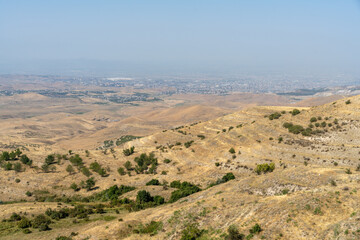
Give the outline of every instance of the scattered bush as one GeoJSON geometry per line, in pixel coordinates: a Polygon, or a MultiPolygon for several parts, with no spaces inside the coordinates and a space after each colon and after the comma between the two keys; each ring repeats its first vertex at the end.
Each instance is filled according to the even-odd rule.
{"type": "Polygon", "coordinates": [[[122,175],[122,176],[126,174],[126,173],[123,167],[119,167],[118,170],[117,170],[120,175],[122,175]]]}
{"type": "Polygon", "coordinates": [[[253,227],[249,230],[250,234],[257,234],[261,232],[262,230],[259,224],[256,223],[253,227]]]}
{"type": "Polygon", "coordinates": [[[144,225],[143,224],[139,224],[133,231],[134,233],[139,234],[150,234],[150,236],[153,236],[157,234],[158,232],[158,231],[162,230],[163,224],[163,223],[159,221],[160,222],[155,221],[151,221],[151,222],[144,225]]]}
{"type": "Polygon", "coordinates": [[[68,165],[66,168],[66,170],[70,175],[74,173],[75,172],[73,167],[71,166],[73,165],[68,165]]]}
{"type": "Polygon", "coordinates": [[[170,185],[170,187],[177,188],[179,189],[174,191],[171,194],[171,196],[169,202],[174,202],[181,198],[185,197],[197,192],[201,191],[202,190],[198,187],[190,183],[186,182],[181,183],[180,181],[173,181],[170,185]]]}
{"type": "Polygon", "coordinates": [[[205,139],[205,136],[204,135],[197,135],[197,138],[198,136],[201,140],[205,139]]]}
{"type": "MultiPolygon", "coordinates": [[[[82,158],[78,155],[80,154],[75,154],[75,155],[70,157],[69,161],[75,166],[79,167],[79,168],[83,166],[84,164],[82,158]]],[[[71,156],[70,152],[69,153],[71,156]]]]}
{"type": "Polygon", "coordinates": [[[296,109],[293,109],[291,113],[293,116],[300,114],[300,110],[296,109]]]}
{"type": "Polygon", "coordinates": [[[344,103],[349,104],[352,102],[349,100],[348,100],[344,103]]]}
{"type": "Polygon", "coordinates": [[[235,149],[234,148],[230,148],[229,151],[231,154],[235,154],[235,149]]]}
{"type": "Polygon", "coordinates": [[[28,156],[24,154],[24,155],[21,156],[20,161],[24,164],[31,166],[32,164],[32,160],[31,160],[27,157],[28,156]]]}
{"type": "Polygon", "coordinates": [[[204,230],[199,229],[197,224],[195,223],[191,223],[193,224],[188,224],[182,232],[182,234],[180,240],[194,240],[200,238],[201,236],[204,232],[204,230]]]}
{"type": "Polygon", "coordinates": [[[277,112],[274,113],[268,116],[270,117],[267,117],[271,120],[275,119],[279,119],[281,116],[281,114],[277,112]]]}
{"type": "Polygon", "coordinates": [[[90,169],[95,172],[97,172],[100,176],[104,177],[108,175],[105,169],[101,167],[101,165],[97,162],[96,161],[90,164],[90,169]]]}
{"type": "Polygon", "coordinates": [[[138,157],[137,156],[134,160],[137,164],[136,168],[135,166],[135,171],[138,173],[144,173],[146,170],[146,173],[150,173],[154,174],[156,173],[156,169],[158,164],[158,160],[157,159],[153,153],[150,153],[148,156],[145,152],[138,157]],[[149,169],[148,165],[151,165],[150,169],[149,169]]]}
{"type": "Polygon", "coordinates": [[[225,238],[225,240],[243,240],[245,236],[246,235],[244,235],[240,233],[239,232],[236,226],[235,225],[231,225],[228,229],[228,234],[225,238]]]}
{"type": "Polygon", "coordinates": [[[88,168],[84,166],[81,168],[81,173],[85,175],[87,177],[89,177],[91,174],[92,176],[92,174],[88,168]]]}
{"type": "Polygon", "coordinates": [[[152,185],[160,185],[160,184],[159,180],[155,179],[153,179],[146,183],[147,186],[152,185]]]}
{"type": "Polygon", "coordinates": [[[125,156],[129,156],[133,154],[134,152],[135,147],[133,146],[128,149],[124,149],[123,151],[123,153],[125,156]]]}
{"type": "Polygon", "coordinates": [[[273,163],[267,164],[269,163],[263,163],[265,164],[260,164],[256,166],[255,171],[259,176],[262,173],[272,172],[275,168],[275,164],[273,163]]]}
{"type": "MultiPolygon", "coordinates": [[[[185,142],[184,145],[186,148],[189,148],[192,144],[194,142],[192,139],[191,141],[185,142]]],[[[226,131],[226,130],[225,129],[225,131],[226,131]]]]}
{"type": "Polygon", "coordinates": [[[164,163],[168,164],[169,163],[172,161],[169,159],[164,159],[164,163]]]}
{"type": "Polygon", "coordinates": [[[316,117],[312,117],[310,120],[310,122],[316,122],[317,120],[317,118],[316,117]]]}

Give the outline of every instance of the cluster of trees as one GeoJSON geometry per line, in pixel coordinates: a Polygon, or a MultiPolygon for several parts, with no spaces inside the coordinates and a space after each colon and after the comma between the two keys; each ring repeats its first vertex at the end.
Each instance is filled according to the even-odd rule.
{"type": "Polygon", "coordinates": [[[75,183],[72,183],[69,187],[75,191],[79,191],[81,189],[86,189],[87,191],[91,191],[95,185],[96,183],[95,179],[92,177],[90,178],[89,178],[85,181],[81,181],[79,185],[75,183]]]}
{"type": "Polygon", "coordinates": [[[90,165],[90,169],[95,172],[99,174],[100,176],[104,177],[108,176],[108,175],[105,169],[103,168],[102,167],[99,163],[95,161],[96,162],[91,163],[90,165]]]}
{"type": "Polygon", "coordinates": [[[22,152],[19,148],[11,152],[5,151],[0,154],[0,166],[4,168],[5,171],[13,170],[17,172],[23,171],[24,169],[21,163],[24,163],[22,164],[30,166],[32,165],[32,161],[27,155],[23,154],[22,153],[22,152]],[[18,161],[16,160],[20,160],[20,162],[17,162],[13,163],[14,161],[18,161]]]}
{"type": "MultiPolygon", "coordinates": [[[[154,154],[152,153],[151,152],[148,156],[146,153],[142,153],[139,157],[135,157],[134,161],[135,161],[137,165],[136,165],[134,170],[139,174],[140,173],[145,173],[156,174],[156,170],[158,165],[158,161],[154,154]]],[[[127,168],[129,172],[131,168],[132,170],[131,163],[126,162],[125,164],[125,168],[127,168]]]]}
{"type": "Polygon", "coordinates": [[[293,123],[289,123],[287,122],[283,124],[283,127],[288,129],[288,131],[294,134],[298,134],[300,133],[304,136],[310,136],[313,132],[311,128],[306,128],[306,129],[300,125],[294,125],[293,123]]]}
{"type": "Polygon", "coordinates": [[[176,190],[171,193],[171,196],[169,202],[174,202],[180,199],[181,198],[186,197],[194,193],[201,191],[201,189],[197,186],[185,181],[181,183],[180,181],[173,181],[172,183],[171,181],[170,187],[175,188],[177,188],[177,190],[176,190]]]}

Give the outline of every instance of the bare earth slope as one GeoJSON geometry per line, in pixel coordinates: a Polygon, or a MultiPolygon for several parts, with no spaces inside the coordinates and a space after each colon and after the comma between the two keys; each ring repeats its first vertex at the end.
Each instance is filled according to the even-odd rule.
{"type": "MultiPolygon", "coordinates": [[[[43,232],[36,230],[30,235],[35,239],[53,239],[60,235],[69,236],[73,231],[78,233],[73,239],[180,239],[184,234],[183,229],[192,224],[197,224],[197,228],[207,230],[202,233],[203,239],[223,239],[229,226],[234,224],[241,233],[248,235],[251,227],[258,222],[262,230],[259,234],[254,234],[253,239],[360,239],[360,171],[360,141],[358,137],[360,133],[360,95],[315,107],[307,108],[298,108],[299,112],[293,111],[294,107],[255,107],[204,122],[196,122],[174,129],[169,129],[138,139],[126,143],[110,151],[90,150],[88,154],[83,150],[74,151],[81,156],[88,167],[95,160],[105,168],[109,175],[105,177],[93,173],[97,189],[90,191],[82,189],[76,193],[69,187],[73,182],[77,183],[88,178],[76,169],[74,174],[66,173],[65,168],[71,163],[67,160],[61,160],[54,171],[46,173],[40,169],[47,154],[55,153],[66,154],[65,150],[54,149],[49,146],[28,146],[22,149],[33,161],[33,168],[26,166],[23,172],[8,171],[0,170],[0,201],[34,200],[43,193],[70,197],[74,195],[90,196],[114,185],[122,184],[137,187],[120,197],[135,200],[138,191],[147,190],[152,195],[162,195],[167,202],[175,189],[167,184],[175,180],[186,181],[199,186],[202,190],[177,201],[138,211],[128,211],[124,207],[115,213],[112,205],[106,205],[108,209],[105,215],[113,216],[112,220],[106,220],[102,217],[92,218],[88,221],[72,224],[64,220],[51,224],[54,230],[43,232]],[[143,153],[154,153],[159,163],[154,174],[138,174],[133,170],[129,170],[130,174],[120,175],[116,170],[129,160],[135,166],[134,158],[143,153]],[[133,226],[159,220],[163,227],[154,235],[134,233],[133,226]],[[258,164],[275,163],[275,171],[259,174],[254,171],[258,164]],[[234,173],[235,179],[210,187],[208,186],[229,172],[234,173]],[[290,131],[284,127],[284,123],[292,123],[312,130],[300,130],[305,134],[290,131]],[[135,153],[130,156],[124,156],[121,150],[135,146],[135,153]],[[163,184],[159,186],[145,186],[152,179],[157,179],[163,184]],[[271,120],[267,117],[276,112],[281,113],[280,118],[271,120]],[[34,192],[33,196],[27,197],[25,191],[34,192]],[[165,163],[164,159],[171,159],[170,163],[165,163]],[[15,179],[22,180],[15,184],[15,179]]],[[[36,203],[20,203],[0,205],[0,219],[9,218],[12,212],[41,213],[53,203],[36,202],[36,203]]],[[[15,228],[0,228],[0,239],[21,239],[26,236],[15,228]]],[[[155,112],[150,117],[160,114],[155,112]]]]}

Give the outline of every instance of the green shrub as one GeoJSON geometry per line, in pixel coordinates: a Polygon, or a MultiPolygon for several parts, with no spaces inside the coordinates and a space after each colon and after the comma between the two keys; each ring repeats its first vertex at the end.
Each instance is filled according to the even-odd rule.
{"type": "Polygon", "coordinates": [[[257,234],[261,232],[262,230],[259,224],[257,223],[249,230],[250,234],[257,234]]]}
{"type": "Polygon", "coordinates": [[[279,119],[281,116],[281,114],[277,112],[274,113],[270,115],[269,116],[270,121],[271,120],[275,119],[279,119]]]}
{"type": "Polygon", "coordinates": [[[205,136],[203,135],[199,135],[201,134],[197,135],[197,138],[198,136],[201,140],[205,139],[205,136]]]}
{"type": "Polygon", "coordinates": [[[222,180],[225,182],[235,179],[235,175],[234,177],[233,173],[229,172],[231,173],[228,173],[222,177],[222,180]]]}
{"type": "Polygon", "coordinates": [[[76,183],[72,183],[70,186],[70,188],[74,190],[75,191],[79,191],[80,189],[76,183]]]}
{"type": "Polygon", "coordinates": [[[147,186],[152,185],[160,185],[160,184],[159,180],[155,179],[153,179],[146,183],[147,186]]]}
{"type": "Polygon", "coordinates": [[[7,171],[12,170],[13,166],[13,164],[8,162],[8,164],[7,162],[4,166],[4,170],[7,171]]]}
{"type": "Polygon", "coordinates": [[[198,187],[190,183],[186,182],[184,182],[180,184],[177,184],[181,182],[177,182],[175,181],[170,184],[170,187],[175,187],[179,189],[174,191],[171,194],[171,196],[169,202],[174,202],[181,198],[185,197],[197,192],[201,191],[202,190],[198,187]],[[177,183],[174,183],[175,182],[177,183]]]}
{"type": "Polygon", "coordinates": [[[29,229],[27,228],[25,228],[25,230],[24,228],[22,232],[25,234],[29,234],[33,232],[29,229]]]}
{"type": "Polygon", "coordinates": [[[15,163],[13,167],[14,167],[15,172],[21,172],[22,170],[22,168],[21,163],[15,163]]]}
{"type": "Polygon", "coordinates": [[[137,156],[134,160],[137,164],[136,168],[135,166],[135,171],[138,173],[144,173],[146,170],[147,172],[148,173],[156,173],[156,169],[158,164],[158,160],[157,159],[153,153],[150,153],[148,156],[145,152],[138,157],[137,156]],[[151,165],[150,169],[149,170],[149,165],[151,165]]]}
{"type": "Polygon", "coordinates": [[[164,163],[168,164],[169,163],[172,161],[169,159],[164,159],[164,163]]]}
{"type": "Polygon", "coordinates": [[[132,165],[130,161],[127,161],[124,163],[124,167],[129,171],[133,170],[132,169],[132,165]]]}
{"type": "Polygon", "coordinates": [[[234,148],[230,148],[229,151],[232,155],[233,154],[235,153],[235,149],[234,148]]]}
{"type": "Polygon", "coordinates": [[[243,240],[245,236],[246,235],[244,235],[240,233],[239,232],[236,226],[235,225],[231,225],[228,229],[228,234],[225,238],[225,240],[243,240]]]}
{"type": "Polygon", "coordinates": [[[31,166],[32,164],[32,160],[31,160],[27,157],[28,156],[24,154],[24,155],[21,156],[20,161],[24,164],[31,166]]]}
{"type": "Polygon", "coordinates": [[[300,110],[296,109],[293,109],[291,113],[293,116],[300,114],[300,110]]]}
{"type": "Polygon", "coordinates": [[[125,156],[129,156],[133,154],[134,152],[135,147],[133,146],[128,149],[124,149],[123,151],[123,153],[125,156]]]}
{"type": "MultiPolygon", "coordinates": [[[[51,220],[43,214],[39,214],[41,215],[37,215],[31,222],[32,227],[35,228],[39,228],[44,225],[47,225],[51,223],[51,220]]],[[[44,226],[43,228],[45,228],[44,226]]]]}
{"type": "Polygon", "coordinates": [[[349,100],[348,100],[344,103],[349,104],[352,102],[349,100]]]}
{"type": "Polygon", "coordinates": [[[88,168],[84,166],[81,168],[81,173],[85,175],[87,177],[89,177],[91,174],[92,176],[92,174],[88,168]]]}
{"type": "MultiPolygon", "coordinates": [[[[189,148],[192,144],[194,142],[192,139],[191,141],[185,142],[184,145],[186,148],[189,148]]],[[[226,131],[226,130],[225,129],[225,131],[226,131]]]]}
{"type": "Polygon", "coordinates": [[[70,175],[74,173],[75,172],[73,167],[71,166],[73,165],[68,165],[66,168],[66,170],[70,175]]]}
{"type": "Polygon", "coordinates": [[[69,161],[75,166],[79,167],[79,168],[83,166],[84,164],[82,158],[78,155],[80,154],[75,154],[75,155],[70,157],[69,161]]]}
{"type": "Polygon", "coordinates": [[[316,122],[317,120],[317,118],[316,117],[312,117],[310,120],[310,122],[316,122]]]}
{"type": "Polygon", "coordinates": [[[117,170],[120,175],[125,175],[126,173],[124,169],[125,168],[119,167],[118,170],[117,170]]]}
{"type": "Polygon", "coordinates": [[[97,162],[96,161],[90,164],[90,169],[95,172],[99,174],[100,176],[104,177],[108,175],[105,169],[101,167],[101,165],[97,162]]]}
{"type": "Polygon", "coordinates": [[[275,164],[273,163],[267,164],[269,163],[266,163],[262,164],[258,164],[255,169],[255,172],[260,175],[262,173],[272,172],[275,168],[275,164]]]}
{"type": "Polygon", "coordinates": [[[204,232],[204,230],[199,229],[197,224],[195,223],[191,223],[193,224],[188,224],[182,232],[182,234],[180,240],[195,240],[199,238],[204,232]]]}
{"type": "Polygon", "coordinates": [[[122,185],[119,187],[116,185],[113,186],[103,191],[99,193],[98,193],[94,196],[93,197],[94,200],[99,201],[107,201],[116,199],[123,194],[131,191],[135,189],[135,187],[128,186],[122,185]]]}
{"type": "Polygon", "coordinates": [[[139,224],[133,231],[134,233],[139,234],[150,234],[150,236],[153,236],[157,234],[158,232],[158,231],[162,230],[163,224],[163,223],[159,221],[160,222],[155,221],[151,221],[151,222],[144,225],[143,224],[139,224]]]}
{"type": "Polygon", "coordinates": [[[28,190],[25,194],[27,195],[25,196],[31,197],[32,195],[33,194],[29,191],[28,190]]]}

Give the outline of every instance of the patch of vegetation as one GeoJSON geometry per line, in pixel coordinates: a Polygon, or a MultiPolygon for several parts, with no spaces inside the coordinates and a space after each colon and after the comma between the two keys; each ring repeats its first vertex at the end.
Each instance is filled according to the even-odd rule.
{"type": "Polygon", "coordinates": [[[231,173],[228,173],[221,178],[220,180],[220,177],[217,181],[210,184],[209,187],[213,187],[213,186],[221,184],[229,181],[235,179],[235,175],[234,177],[233,173],[229,172],[231,173]]]}
{"type": "Polygon", "coordinates": [[[163,223],[159,221],[151,221],[151,222],[144,225],[143,224],[139,224],[134,230],[133,228],[133,232],[137,234],[150,234],[150,236],[153,236],[157,234],[159,230],[160,231],[161,231],[163,226],[163,223]]]}
{"type": "Polygon", "coordinates": [[[173,160],[168,159],[164,159],[164,163],[168,164],[169,163],[173,160]]]}
{"type": "Polygon", "coordinates": [[[267,117],[271,120],[278,119],[282,116],[280,113],[276,112],[271,114],[267,117]]]}
{"type": "Polygon", "coordinates": [[[152,153],[151,152],[148,156],[146,153],[144,153],[140,155],[141,156],[135,158],[134,160],[137,164],[137,166],[135,166],[135,170],[138,174],[141,173],[149,173],[154,174],[156,173],[156,169],[158,165],[158,161],[154,154],[152,153]],[[150,164],[152,166],[149,168],[150,164]]]}
{"type": "Polygon", "coordinates": [[[185,142],[184,145],[186,148],[189,148],[192,144],[194,142],[192,139],[191,141],[185,142]]]}
{"type": "Polygon", "coordinates": [[[203,135],[199,135],[201,134],[197,135],[197,138],[198,136],[201,140],[205,139],[205,136],[203,135]]]}
{"type": "Polygon", "coordinates": [[[130,135],[124,135],[126,136],[121,136],[120,138],[116,140],[116,146],[122,145],[123,144],[129,141],[131,141],[142,137],[130,135]]]}
{"type": "Polygon", "coordinates": [[[124,148],[123,153],[125,156],[129,156],[133,154],[134,152],[135,147],[133,146],[127,149],[125,149],[124,148]]]}
{"type": "Polygon", "coordinates": [[[258,164],[255,169],[255,171],[259,176],[262,173],[272,172],[275,168],[275,164],[273,163],[267,164],[269,163],[266,163],[262,164],[258,164]]]}
{"type": "Polygon", "coordinates": [[[178,190],[173,191],[171,194],[171,196],[169,202],[174,202],[181,198],[185,197],[197,192],[201,191],[202,190],[198,187],[188,182],[182,182],[182,183],[179,181],[173,181],[172,183],[171,181],[170,187],[174,188],[178,188],[178,190]]]}
{"type": "Polygon", "coordinates": [[[294,116],[300,114],[300,110],[296,109],[293,109],[291,112],[292,115],[294,116]]]}
{"type": "Polygon", "coordinates": [[[123,185],[120,185],[120,187],[116,185],[113,185],[113,186],[101,192],[96,194],[89,198],[90,200],[101,201],[109,201],[116,199],[123,194],[135,190],[135,187],[123,185]]]}
{"type": "Polygon", "coordinates": [[[233,147],[229,149],[229,153],[234,154],[235,154],[235,149],[233,147]]]}
{"type": "Polygon", "coordinates": [[[100,176],[104,177],[108,176],[108,175],[105,169],[101,167],[101,165],[97,162],[96,161],[90,164],[90,169],[95,172],[99,174],[100,176]]]}
{"type": "Polygon", "coordinates": [[[159,180],[155,179],[153,179],[146,183],[147,186],[152,185],[160,185],[160,184],[159,180]]]}
{"type": "Polygon", "coordinates": [[[180,240],[193,240],[198,239],[203,235],[204,231],[205,230],[199,229],[199,228],[197,223],[189,223],[189,225],[188,223],[183,231],[182,231],[180,240]]]}

